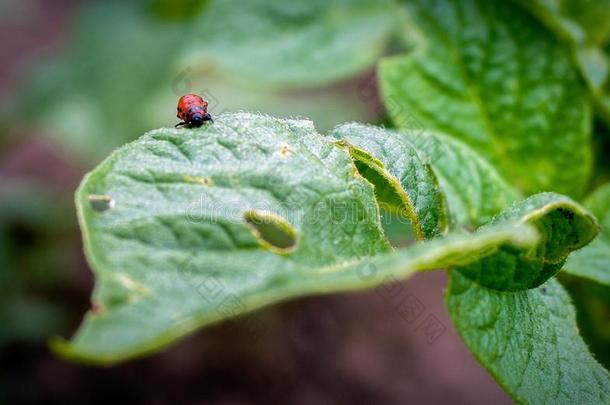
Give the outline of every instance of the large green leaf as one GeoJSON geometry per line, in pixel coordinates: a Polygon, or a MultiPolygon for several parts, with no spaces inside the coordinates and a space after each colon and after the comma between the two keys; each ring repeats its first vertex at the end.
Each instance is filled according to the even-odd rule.
{"type": "Polygon", "coordinates": [[[213,125],[196,129],[159,129],[118,150],[86,177],[75,196],[88,259],[95,272],[97,281],[91,310],[71,343],[55,342],[56,349],[67,356],[100,363],[110,363],[158,349],[204,325],[241,314],[279,300],[300,295],[368,287],[384,282],[387,276],[406,277],[414,271],[466,264],[507,245],[526,248],[537,241],[533,228],[502,223],[473,234],[451,235],[390,253],[381,229],[372,185],[358,174],[349,154],[331,138],[318,135],[309,121],[285,120],[243,113],[219,115],[213,125]]]}
{"type": "Polygon", "coordinates": [[[417,239],[431,238],[448,230],[448,216],[445,199],[441,192],[437,179],[429,164],[422,162],[416,149],[404,134],[368,125],[351,123],[339,126],[332,131],[331,135],[345,142],[362,175],[375,185],[377,200],[387,207],[392,208],[410,219],[417,239]]]}
{"type": "Polygon", "coordinates": [[[598,189],[586,199],[584,204],[599,219],[602,229],[601,235],[588,246],[570,256],[565,267],[565,271],[578,276],[588,278],[603,284],[610,285],[610,183],[607,183],[598,189]]]}
{"type": "Polygon", "coordinates": [[[437,130],[462,140],[487,157],[505,177],[527,193],[553,190],[578,197],[584,190],[591,166],[590,113],[584,89],[567,53],[544,27],[515,5],[508,2],[493,3],[482,0],[453,1],[449,0],[414,0],[404,2],[411,21],[405,29],[416,48],[408,54],[384,60],[380,65],[380,78],[383,100],[389,114],[398,126],[408,126],[415,118],[427,129],[437,130]]]}
{"type": "Polygon", "coordinates": [[[282,120],[247,114],[219,115],[213,125],[196,130],[164,129],[153,131],[118,151],[87,176],[78,191],[76,200],[89,261],[96,272],[97,282],[93,300],[96,310],[89,315],[75,342],[74,351],[93,358],[118,359],[163,345],[200,325],[222,317],[216,310],[224,298],[237,296],[240,303],[250,293],[256,301],[264,300],[266,287],[279,277],[292,272],[300,265],[320,267],[336,261],[377,253],[388,249],[379,222],[371,185],[356,175],[350,156],[317,135],[311,122],[282,120]],[[278,255],[266,241],[260,222],[278,225],[277,231],[297,247],[278,255]],[[210,304],[207,294],[200,295],[197,290],[207,278],[223,290],[210,304]]]}
{"type": "Polygon", "coordinates": [[[610,38],[610,0],[518,0],[522,5],[534,14],[563,40],[579,45],[602,45],[610,38]]]}
{"type": "Polygon", "coordinates": [[[581,206],[568,198],[554,193],[541,193],[515,204],[493,219],[487,227],[508,222],[529,223],[536,227],[541,236],[541,243],[532,248],[518,251],[513,247],[508,247],[471,264],[458,268],[462,273],[479,284],[492,289],[514,291],[528,289],[539,286],[559,271],[572,251],[582,248],[594,239],[598,232],[598,225],[594,217],[581,206]]]}
{"type": "Polygon", "coordinates": [[[458,272],[452,272],[447,301],[450,314],[456,327],[473,354],[517,402],[536,404],[548,403],[559,404],[598,404],[610,402],[610,375],[592,356],[578,333],[574,310],[566,293],[554,278],[536,289],[516,292],[498,292],[484,288],[469,280],[458,272]]]}

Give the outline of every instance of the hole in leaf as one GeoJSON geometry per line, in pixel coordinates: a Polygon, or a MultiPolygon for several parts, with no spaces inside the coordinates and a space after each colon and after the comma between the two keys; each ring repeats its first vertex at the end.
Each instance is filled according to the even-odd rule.
{"type": "Polygon", "coordinates": [[[99,212],[103,212],[108,210],[114,208],[115,202],[110,196],[104,195],[89,195],[88,200],[93,210],[99,212]]]}
{"type": "Polygon", "coordinates": [[[360,175],[370,182],[375,188],[375,195],[381,208],[391,212],[396,215],[400,215],[405,217],[409,216],[408,212],[396,186],[389,183],[387,178],[386,178],[377,170],[359,161],[354,161],[355,165],[360,175]]]}
{"type": "Polygon", "coordinates": [[[263,247],[278,253],[287,253],[295,249],[297,239],[297,232],[293,226],[284,219],[270,212],[257,210],[249,210],[244,213],[243,217],[251,231],[263,247]]]}
{"type": "Polygon", "coordinates": [[[416,239],[412,225],[409,219],[403,216],[395,214],[388,210],[386,210],[380,203],[380,214],[381,222],[384,232],[390,243],[395,248],[407,246],[416,241],[416,239]]]}
{"type": "MultiPolygon", "coordinates": [[[[403,189],[398,180],[389,173],[385,168],[382,162],[362,149],[349,145],[348,149],[358,173],[375,187],[375,197],[381,210],[387,212],[393,218],[399,220],[394,225],[402,228],[401,231],[404,235],[411,235],[420,240],[424,238],[423,232],[415,214],[413,205],[404,189],[403,189]]],[[[393,241],[393,243],[401,245],[407,241],[393,241]]]]}

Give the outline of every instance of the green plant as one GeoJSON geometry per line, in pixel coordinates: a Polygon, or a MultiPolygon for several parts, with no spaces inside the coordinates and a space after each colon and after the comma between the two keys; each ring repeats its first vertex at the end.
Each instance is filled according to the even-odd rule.
{"type": "MultiPolygon", "coordinates": [[[[606,107],[608,73],[580,55],[604,55],[608,32],[604,27],[574,39],[564,27],[587,26],[588,17],[575,12],[571,25],[569,1],[555,13],[544,8],[549,4],[488,3],[482,0],[410,1],[394,5],[401,20],[397,37],[410,52],[381,60],[378,71],[382,100],[396,130],[354,123],[343,124],[322,135],[309,120],[276,118],[251,113],[222,113],[211,126],[191,130],[158,128],[114,152],[84,179],[75,197],[88,260],[97,278],[92,307],[72,342],[55,339],[52,347],[65,357],[107,365],[157,350],[198,328],[223,319],[237,317],[271,303],[303,295],[370,288],[417,272],[445,268],[451,276],[445,301],[455,325],[469,349],[513,399],[527,403],[610,403],[610,376],[589,351],[578,331],[575,309],[556,276],[560,272],[608,285],[609,184],[604,185],[580,203],[576,202],[592,190],[592,185],[607,182],[594,146],[606,134],[602,122],[593,139],[593,108],[603,122],[606,107]],[[379,217],[384,211],[409,220],[416,242],[406,247],[392,249],[379,217]]],[[[324,55],[349,60],[348,71],[316,70],[322,82],[359,70],[367,62],[346,57],[351,51],[330,46],[324,55]]],[[[310,82],[309,70],[287,60],[285,74],[276,76],[278,85],[310,82]]],[[[286,53],[274,53],[264,65],[235,73],[251,79],[281,63],[286,53]]],[[[222,55],[229,71],[241,67],[230,55],[222,55]]],[[[297,17],[281,28],[299,30],[297,17]]],[[[341,37],[340,29],[324,33],[325,39],[341,37]]],[[[207,52],[222,51],[230,36],[207,52]]]]}

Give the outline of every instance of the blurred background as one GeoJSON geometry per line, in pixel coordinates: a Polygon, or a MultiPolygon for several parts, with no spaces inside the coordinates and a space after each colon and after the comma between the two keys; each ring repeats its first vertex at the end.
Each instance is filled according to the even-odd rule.
{"type": "MultiPolygon", "coordinates": [[[[0,5],[0,279],[0,403],[99,403],[125,399],[135,403],[265,403],[278,400],[296,403],[409,403],[510,403],[509,399],[470,355],[452,327],[441,298],[446,281],[443,273],[424,274],[396,286],[401,293],[392,298],[380,291],[306,298],[261,311],[266,330],[253,342],[240,323],[228,322],[208,328],[157,355],[108,369],[70,364],[48,352],[47,341],[51,336],[72,336],[88,306],[94,279],[84,258],[72,197],[81,177],[115,148],[158,126],[174,126],[177,98],[191,91],[209,100],[211,114],[237,110],[258,111],[274,115],[309,117],[321,132],[347,120],[388,124],[377,95],[375,67],[379,57],[406,49],[393,35],[399,14],[393,1],[339,0],[288,1],[274,0],[233,1],[171,0],[107,1],[60,0],[1,0],[0,5]],[[444,332],[432,340],[398,309],[406,296],[423,316],[433,316],[443,325],[444,332]]],[[[585,300],[580,305],[599,305],[585,300]]]]}

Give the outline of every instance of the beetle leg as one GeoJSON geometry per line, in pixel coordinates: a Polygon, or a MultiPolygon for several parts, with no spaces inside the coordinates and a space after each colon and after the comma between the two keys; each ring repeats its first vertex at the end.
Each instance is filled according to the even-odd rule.
{"type": "Polygon", "coordinates": [[[211,121],[209,122],[214,123],[214,121],[212,117],[209,113],[206,113],[203,118],[204,121],[211,121]]]}

